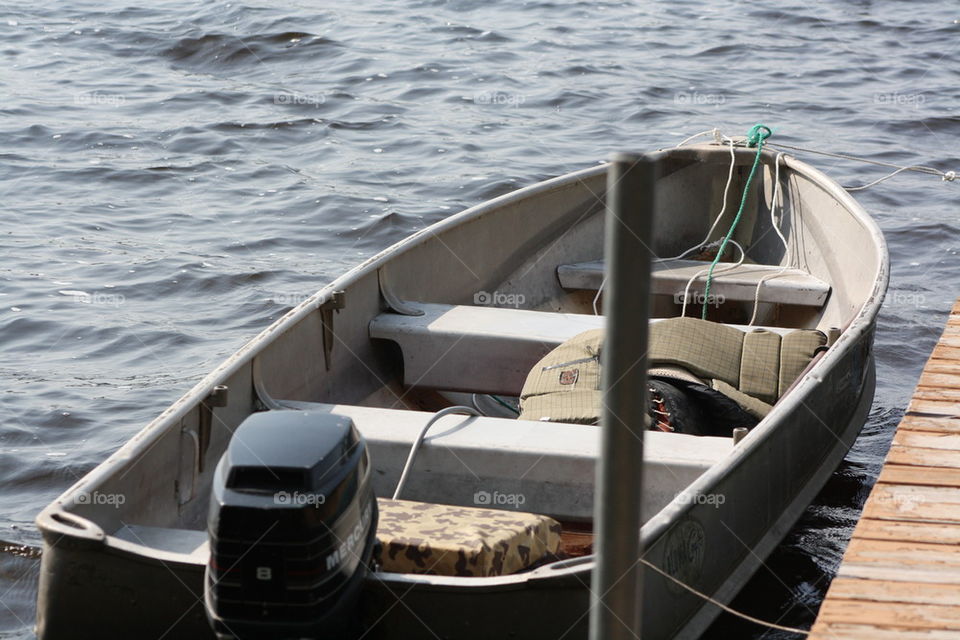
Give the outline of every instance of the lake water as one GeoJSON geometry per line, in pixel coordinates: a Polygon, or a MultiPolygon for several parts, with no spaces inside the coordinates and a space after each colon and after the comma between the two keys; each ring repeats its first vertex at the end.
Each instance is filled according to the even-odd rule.
{"type": "MultiPolygon", "coordinates": [[[[672,1],[651,3],[451,0],[286,2],[157,0],[142,7],[114,0],[0,3],[0,220],[0,338],[3,352],[0,404],[0,541],[0,600],[0,638],[32,638],[38,568],[35,513],[129,438],[220,361],[281,314],[352,265],[432,222],[517,187],[596,163],[616,150],[663,148],[712,126],[740,136],[759,121],[773,128],[775,141],[889,161],[960,170],[959,8],[955,3],[876,0],[829,2],[672,1]]],[[[893,276],[877,334],[878,386],[874,409],[860,439],[832,480],[734,605],[754,615],[789,625],[811,624],[915,382],[959,289],[955,278],[960,240],[960,185],[909,172],[856,195],[887,234],[893,276]]],[[[844,184],[860,184],[884,175],[881,168],[814,156],[802,157],[844,184]]],[[[707,637],[785,638],[723,615],[707,637]]]]}

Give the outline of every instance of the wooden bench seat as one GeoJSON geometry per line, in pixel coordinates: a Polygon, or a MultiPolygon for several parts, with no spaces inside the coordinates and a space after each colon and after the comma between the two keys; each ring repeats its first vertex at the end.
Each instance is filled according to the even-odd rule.
{"type": "MultiPolygon", "coordinates": [[[[800,269],[791,268],[776,277],[764,281],[760,293],[760,302],[819,307],[825,304],[831,285],[800,269]]],[[[744,264],[729,271],[721,271],[731,263],[718,263],[710,293],[731,300],[753,302],[758,281],[765,276],[779,273],[782,267],[777,265],[744,264]]],[[[709,267],[709,262],[685,260],[678,260],[652,264],[651,290],[653,294],[678,296],[679,302],[689,279],[699,271],[709,267]]],[[[572,264],[560,265],[556,271],[562,288],[574,290],[597,290],[602,282],[604,271],[604,261],[594,261],[572,264]]],[[[690,292],[692,296],[702,296],[706,277],[704,273],[691,285],[690,292]]]]}

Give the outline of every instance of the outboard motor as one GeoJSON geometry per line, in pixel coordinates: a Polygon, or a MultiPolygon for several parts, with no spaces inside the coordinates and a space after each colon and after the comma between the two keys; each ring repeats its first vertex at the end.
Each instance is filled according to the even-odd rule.
{"type": "Polygon", "coordinates": [[[359,635],[359,595],[370,565],[376,537],[377,506],[371,483],[371,470],[366,445],[350,418],[317,412],[285,410],[251,414],[237,429],[215,472],[208,524],[210,559],[205,576],[205,607],[208,618],[219,639],[236,638],[348,638],[359,635]]]}

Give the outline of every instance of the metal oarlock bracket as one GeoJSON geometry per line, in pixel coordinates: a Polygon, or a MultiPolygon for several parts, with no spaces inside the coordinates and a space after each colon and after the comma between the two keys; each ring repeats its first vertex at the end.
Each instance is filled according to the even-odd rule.
{"type": "Polygon", "coordinates": [[[204,467],[204,458],[208,448],[212,430],[213,414],[213,409],[227,406],[228,400],[228,387],[224,385],[216,385],[205,399],[199,404],[198,441],[198,457],[197,464],[198,472],[202,472],[204,467]]]}
{"type": "Polygon", "coordinates": [[[328,372],[331,367],[331,358],[334,339],[333,321],[334,315],[334,311],[342,310],[345,306],[345,291],[336,291],[332,293],[330,298],[319,306],[323,328],[322,335],[325,367],[328,372]]]}

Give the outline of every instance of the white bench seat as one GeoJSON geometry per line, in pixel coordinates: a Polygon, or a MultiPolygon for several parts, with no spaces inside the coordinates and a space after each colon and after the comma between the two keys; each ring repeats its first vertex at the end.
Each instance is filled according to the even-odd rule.
{"type": "MultiPolygon", "coordinates": [[[[504,418],[451,415],[439,419],[424,439],[401,498],[405,499],[453,505],[509,509],[545,514],[563,520],[589,520],[593,514],[595,462],[599,455],[600,429],[596,426],[542,422],[504,418]],[[517,500],[501,500],[498,496],[517,496],[517,500]]],[[[375,493],[381,497],[391,497],[410,450],[420,430],[435,414],[428,412],[280,400],[280,405],[291,409],[321,412],[350,417],[369,446],[375,493]]],[[[644,518],[654,515],[700,475],[733,450],[733,438],[707,437],[649,431],[644,436],[644,518]]]]}
{"type": "MultiPolygon", "coordinates": [[[[404,364],[404,383],[409,386],[446,390],[518,396],[529,371],[543,356],[563,342],[586,330],[604,327],[604,316],[546,312],[482,306],[457,306],[410,302],[408,306],[424,311],[420,317],[385,312],[373,319],[369,326],[370,338],[391,340],[400,346],[404,364]]],[[[769,327],[764,328],[782,334],[791,330],[769,327]]],[[[746,332],[758,327],[731,325],[746,332]]]]}
{"type": "MultiPolygon", "coordinates": [[[[830,290],[829,284],[800,269],[788,268],[781,274],[764,281],[760,293],[760,302],[819,307],[825,303],[830,290]]],[[[758,283],[762,277],[780,273],[782,267],[777,265],[744,264],[729,271],[724,271],[732,265],[722,262],[717,264],[710,294],[738,301],[753,301],[758,283]]],[[[677,260],[652,264],[651,290],[653,294],[682,296],[687,283],[697,272],[709,267],[709,262],[686,260],[677,260]]],[[[593,261],[573,264],[560,265],[556,271],[562,288],[573,290],[588,290],[595,291],[600,287],[604,274],[604,261],[593,261]]],[[[690,296],[702,296],[706,278],[704,273],[690,286],[690,296]]]]}

